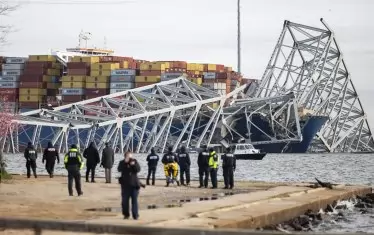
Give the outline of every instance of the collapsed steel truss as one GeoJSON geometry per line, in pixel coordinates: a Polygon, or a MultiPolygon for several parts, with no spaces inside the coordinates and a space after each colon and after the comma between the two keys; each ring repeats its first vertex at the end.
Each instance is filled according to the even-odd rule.
{"type": "Polygon", "coordinates": [[[270,97],[282,95],[292,92],[296,95],[298,105],[311,110],[314,115],[324,115],[329,116],[329,120],[318,133],[310,150],[311,151],[348,152],[374,151],[374,144],[372,134],[364,111],[354,86],[333,32],[328,27],[322,18],[321,21],[326,29],[321,29],[285,21],[282,32],[261,81],[255,97],[270,97]]]}

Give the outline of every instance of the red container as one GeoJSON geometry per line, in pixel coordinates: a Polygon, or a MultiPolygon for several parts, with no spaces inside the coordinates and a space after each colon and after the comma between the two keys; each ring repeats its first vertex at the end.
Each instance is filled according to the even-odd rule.
{"type": "Polygon", "coordinates": [[[111,56],[103,56],[101,57],[100,58],[100,63],[113,62],[121,62],[123,61],[134,62],[134,59],[131,57],[127,57],[111,56]]]}
{"type": "Polygon", "coordinates": [[[201,76],[202,75],[198,75],[192,74],[193,75],[188,75],[188,78],[200,78],[201,76]]]}
{"type": "Polygon", "coordinates": [[[41,68],[52,68],[53,64],[52,62],[40,61],[33,61],[31,62],[29,61],[25,63],[25,69],[28,70],[26,69],[41,68]]]}
{"type": "Polygon", "coordinates": [[[82,69],[68,69],[67,72],[68,75],[71,76],[77,75],[78,76],[84,76],[89,75],[89,70],[86,68],[82,69]]]}
{"type": "Polygon", "coordinates": [[[140,76],[161,76],[161,71],[154,71],[146,70],[142,70],[139,72],[140,76]]]}
{"type": "Polygon", "coordinates": [[[148,82],[137,82],[139,83],[135,83],[135,87],[137,88],[150,85],[154,85],[156,83],[148,82]]]}
{"type": "Polygon", "coordinates": [[[170,68],[174,68],[187,69],[187,62],[183,61],[172,61],[171,64],[170,68]]]}
{"type": "Polygon", "coordinates": [[[223,65],[217,64],[216,67],[216,71],[221,71],[219,72],[223,71],[221,72],[225,71],[225,66],[223,65]]]}
{"type": "Polygon", "coordinates": [[[67,68],[70,69],[89,69],[90,66],[91,65],[85,62],[70,62],[68,63],[67,64],[67,68]]]}
{"type": "Polygon", "coordinates": [[[20,82],[42,82],[43,78],[43,75],[30,75],[22,74],[24,75],[20,75],[20,82]]]}
{"type": "Polygon", "coordinates": [[[18,95],[19,93],[19,89],[17,88],[0,88],[0,96],[9,95],[18,95]]]}
{"type": "Polygon", "coordinates": [[[24,73],[24,75],[41,75],[46,74],[47,70],[48,70],[47,68],[39,67],[32,67],[28,68],[25,68],[24,73]]]}
{"type": "Polygon", "coordinates": [[[216,79],[227,79],[228,78],[228,74],[226,73],[217,72],[216,75],[216,79]]]}
{"type": "Polygon", "coordinates": [[[17,101],[19,96],[17,95],[19,94],[3,94],[5,95],[1,95],[1,99],[6,102],[15,102],[17,101]]]}
{"type": "Polygon", "coordinates": [[[86,89],[85,92],[86,96],[103,96],[109,94],[109,89],[86,89]]]}
{"type": "MultiPolygon", "coordinates": [[[[133,62],[128,62],[129,64],[128,65],[128,69],[135,69],[133,70],[137,69],[137,64],[134,60],[133,62]]],[[[121,69],[121,66],[120,67],[121,69]]]]}
{"type": "Polygon", "coordinates": [[[39,89],[45,88],[47,87],[47,83],[45,82],[20,82],[19,84],[19,88],[41,88],[39,89]]]}
{"type": "Polygon", "coordinates": [[[184,73],[188,70],[181,68],[168,68],[170,69],[165,69],[165,72],[170,73],[182,73],[180,72],[184,73]]]}
{"type": "Polygon", "coordinates": [[[85,97],[80,95],[65,95],[67,96],[62,96],[62,101],[65,102],[71,102],[69,103],[83,101],[85,97]]]}
{"type": "Polygon", "coordinates": [[[40,103],[38,102],[19,102],[19,108],[21,109],[25,108],[34,109],[39,109],[40,105],[40,103]]]}
{"type": "MultiPolygon", "coordinates": [[[[187,74],[192,76],[193,75],[197,75],[196,72],[197,71],[186,71],[187,74]]],[[[198,74],[198,76],[201,75],[199,76],[203,75],[204,72],[199,71],[198,74]]]]}

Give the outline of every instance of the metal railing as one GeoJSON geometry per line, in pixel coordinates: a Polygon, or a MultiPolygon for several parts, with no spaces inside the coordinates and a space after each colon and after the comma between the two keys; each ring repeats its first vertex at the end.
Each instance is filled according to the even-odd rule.
{"type": "MultiPolygon", "coordinates": [[[[189,228],[174,228],[154,227],[143,225],[134,226],[128,225],[114,225],[68,221],[56,220],[40,220],[30,219],[8,218],[0,218],[0,231],[6,229],[24,230],[26,229],[33,230],[36,235],[41,235],[43,231],[47,230],[52,231],[77,232],[99,234],[99,233],[114,234],[121,234],[144,235],[180,235],[263,235],[286,234],[276,231],[260,231],[237,229],[213,229],[195,228],[197,229],[189,228]]],[[[305,233],[288,233],[292,235],[305,235],[305,233]]],[[[346,233],[343,235],[353,235],[353,233],[346,233]]],[[[328,234],[331,235],[339,235],[337,234],[328,234]]],[[[374,235],[374,234],[366,234],[369,235],[374,235]]],[[[313,233],[307,233],[310,235],[313,233]]]]}

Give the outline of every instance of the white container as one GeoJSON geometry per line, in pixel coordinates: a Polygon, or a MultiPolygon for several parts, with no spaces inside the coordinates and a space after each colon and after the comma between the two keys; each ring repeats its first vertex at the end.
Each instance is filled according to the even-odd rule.
{"type": "Polygon", "coordinates": [[[21,75],[23,71],[21,70],[6,70],[2,72],[3,76],[19,76],[21,75]]]}
{"type": "Polygon", "coordinates": [[[3,64],[2,66],[2,70],[4,71],[9,70],[23,70],[24,68],[24,64],[3,64]]]}
{"type": "Polygon", "coordinates": [[[80,88],[62,88],[61,91],[62,95],[83,95],[85,94],[84,89],[80,88]]]}
{"type": "Polygon", "coordinates": [[[111,83],[110,85],[110,89],[131,89],[135,87],[135,83],[125,82],[120,82],[116,83],[111,83]]]}
{"type": "Polygon", "coordinates": [[[129,89],[110,89],[110,94],[121,92],[128,90],[131,90],[129,89]]]}
{"type": "Polygon", "coordinates": [[[202,87],[212,90],[214,89],[214,83],[202,83],[202,87]]]}
{"type": "Polygon", "coordinates": [[[182,73],[162,73],[161,76],[161,81],[166,81],[178,78],[182,76],[184,74],[182,73]]]}
{"type": "Polygon", "coordinates": [[[111,73],[112,76],[126,76],[130,75],[135,76],[136,74],[136,70],[126,69],[122,69],[118,70],[112,70],[111,73]]]}
{"type": "Polygon", "coordinates": [[[216,77],[216,73],[214,72],[205,72],[203,73],[204,79],[215,79],[216,77]]]}
{"type": "Polygon", "coordinates": [[[19,76],[0,76],[0,82],[18,82],[19,80],[19,76]]]}
{"type": "Polygon", "coordinates": [[[5,61],[6,63],[7,64],[24,64],[27,60],[29,58],[19,57],[8,57],[8,59],[7,57],[5,61]]]}
{"type": "Polygon", "coordinates": [[[129,82],[134,83],[135,81],[136,76],[132,75],[120,76],[115,75],[117,76],[111,76],[110,81],[111,83],[124,82],[129,82]]]}
{"type": "Polygon", "coordinates": [[[19,86],[19,82],[0,82],[0,88],[18,88],[19,86]]]}
{"type": "Polygon", "coordinates": [[[226,90],[226,83],[213,83],[213,89],[218,90],[222,90],[222,89],[226,90]]]}

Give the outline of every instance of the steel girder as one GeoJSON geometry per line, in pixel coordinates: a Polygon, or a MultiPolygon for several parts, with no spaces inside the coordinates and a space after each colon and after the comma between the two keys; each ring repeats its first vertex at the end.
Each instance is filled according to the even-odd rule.
{"type": "Polygon", "coordinates": [[[329,121],[324,125],[317,135],[309,151],[348,152],[373,151],[374,147],[373,137],[363,108],[352,81],[334,34],[322,19],[321,20],[326,29],[322,29],[285,21],[284,26],[273,53],[262,78],[256,97],[270,97],[282,95],[293,92],[296,97],[298,105],[311,110],[314,115],[324,115],[329,117],[329,121]]]}
{"type": "Polygon", "coordinates": [[[215,92],[190,82],[183,77],[180,78],[126,91],[62,106],[50,110],[43,109],[22,113],[15,122],[20,124],[17,135],[7,136],[10,141],[5,142],[12,143],[17,140],[17,144],[3,146],[3,149],[12,152],[17,152],[20,146],[24,146],[27,142],[31,142],[38,147],[44,147],[49,140],[57,146],[60,152],[66,152],[70,144],[76,144],[82,149],[87,147],[90,142],[94,142],[99,149],[103,148],[105,142],[109,142],[118,153],[128,150],[136,152],[147,152],[153,147],[162,152],[168,144],[176,149],[179,144],[183,144],[188,147],[198,147],[202,144],[208,144],[211,140],[222,110],[226,97],[215,92]]]}

